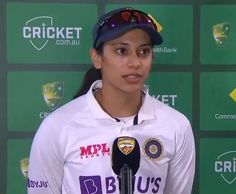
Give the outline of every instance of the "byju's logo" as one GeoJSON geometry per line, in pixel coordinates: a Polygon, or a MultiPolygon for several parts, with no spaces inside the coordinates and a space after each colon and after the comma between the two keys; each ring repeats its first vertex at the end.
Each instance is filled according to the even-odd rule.
{"type": "Polygon", "coordinates": [[[51,40],[55,41],[55,45],[66,46],[78,46],[80,43],[80,32],[82,31],[82,27],[60,27],[54,26],[54,24],[53,17],[49,16],[40,16],[31,19],[27,21],[23,27],[23,38],[28,39],[31,44],[33,47],[39,51],[43,49],[49,42],[49,40],[51,40]]]}
{"type": "Polygon", "coordinates": [[[102,194],[101,177],[99,176],[80,176],[79,178],[81,190],[81,194],[102,194]]]}
{"type": "Polygon", "coordinates": [[[236,151],[228,151],[218,156],[216,161],[215,162],[215,172],[219,174],[226,183],[231,184],[236,180],[236,151]]]}
{"type": "Polygon", "coordinates": [[[60,81],[55,81],[57,82],[53,82],[45,84],[42,87],[42,93],[47,106],[52,110],[55,110],[59,105],[63,97],[64,91],[64,82],[60,81]]]}
{"type": "Polygon", "coordinates": [[[235,103],[236,101],[236,88],[234,89],[233,89],[231,93],[229,95],[235,103]]]}
{"type": "Polygon", "coordinates": [[[230,31],[230,24],[228,23],[217,23],[219,24],[215,24],[212,28],[212,31],[215,42],[217,46],[222,47],[228,38],[230,31]]]}

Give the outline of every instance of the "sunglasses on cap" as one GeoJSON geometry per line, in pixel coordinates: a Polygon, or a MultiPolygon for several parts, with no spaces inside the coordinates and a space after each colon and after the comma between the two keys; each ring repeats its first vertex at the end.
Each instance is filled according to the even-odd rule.
{"type": "Polygon", "coordinates": [[[156,24],[152,17],[151,17],[147,14],[139,10],[137,10],[128,8],[124,10],[122,10],[112,15],[107,17],[106,19],[102,21],[98,28],[97,33],[99,34],[105,31],[105,30],[117,28],[117,27],[126,25],[134,23],[135,24],[140,24],[147,25],[151,27],[155,30],[158,31],[157,25],[156,24]]]}

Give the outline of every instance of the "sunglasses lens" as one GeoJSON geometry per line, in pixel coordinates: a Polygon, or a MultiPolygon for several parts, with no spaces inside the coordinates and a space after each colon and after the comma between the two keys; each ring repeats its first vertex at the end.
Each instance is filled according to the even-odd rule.
{"type": "MultiPolygon", "coordinates": [[[[98,27],[94,41],[94,48],[98,47],[99,38],[103,36],[101,35],[104,34],[103,38],[103,40],[105,36],[109,36],[110,31],[112,36],[112,31],[115,32],[117,28],[117,31],[122,32],[122,27],[130,26],[139,27],[138,25],[141,24],[140,29],[142,24],[142,28],[147,27],[151,28],[157,32],[158,32],[158,29],[155,20],[149,15],[141,11],[132,9],[126,9],[109,16],[102,21],[98,27]]],[[[160,44],[162,41],[156,43],[160,44]]]]}
{"type": "Polygon", "coordinates": [[[121,19],[125,21],[129,21],[129,20],[131,16],[132,15],[130,11],[124,11],[120,13],[120,15],[121,19]]]}
{"type": "Polygon", "coordinates": [[[143,12],[136,10],[125,10],[111,16],[104,21],[100,26],[98,30],[100,32],[108,28],[110,29],[124,25],[132,23],[143,24],[148,25],[157,30],[156,26],[152,19],[146,14],[143,12]]]}

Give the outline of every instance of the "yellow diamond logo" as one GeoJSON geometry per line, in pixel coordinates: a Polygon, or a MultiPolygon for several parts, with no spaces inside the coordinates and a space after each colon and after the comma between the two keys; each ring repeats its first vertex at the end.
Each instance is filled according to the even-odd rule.
{"type": "Polygon", "coordinates": [[[236,103],[236,87],[229,95],[236,103]]]}

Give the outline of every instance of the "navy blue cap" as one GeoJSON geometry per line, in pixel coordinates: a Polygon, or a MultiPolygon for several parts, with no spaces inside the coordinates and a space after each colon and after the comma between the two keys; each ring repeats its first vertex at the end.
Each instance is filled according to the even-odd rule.
{"type": "Polygon", "coordinates": [[[126,7],[124,8],[119,8],[111,11],[101,16],[98,21],[95,25],[93,29],[93,47],[96,48],[102,43],[109,41],[116,38],[120,36],[126,32],[132,29],[137,28],[141,29],[147,32],[149,35],[151,39],[152,44],[154,45],[158,45],[162,44],[163,40],[159,32],[153,28],[150,24],[141,23],[133,22],[128,23],[124,25],[120,25],[119,27],[115,28],[106,28],[106,30],[103,30],[102,33],[99,33],[99,29],[103,22],[108,18],[115,14],[120,12],[124,10],[131,9],[131,10],[134,8],[126,7]]]}

